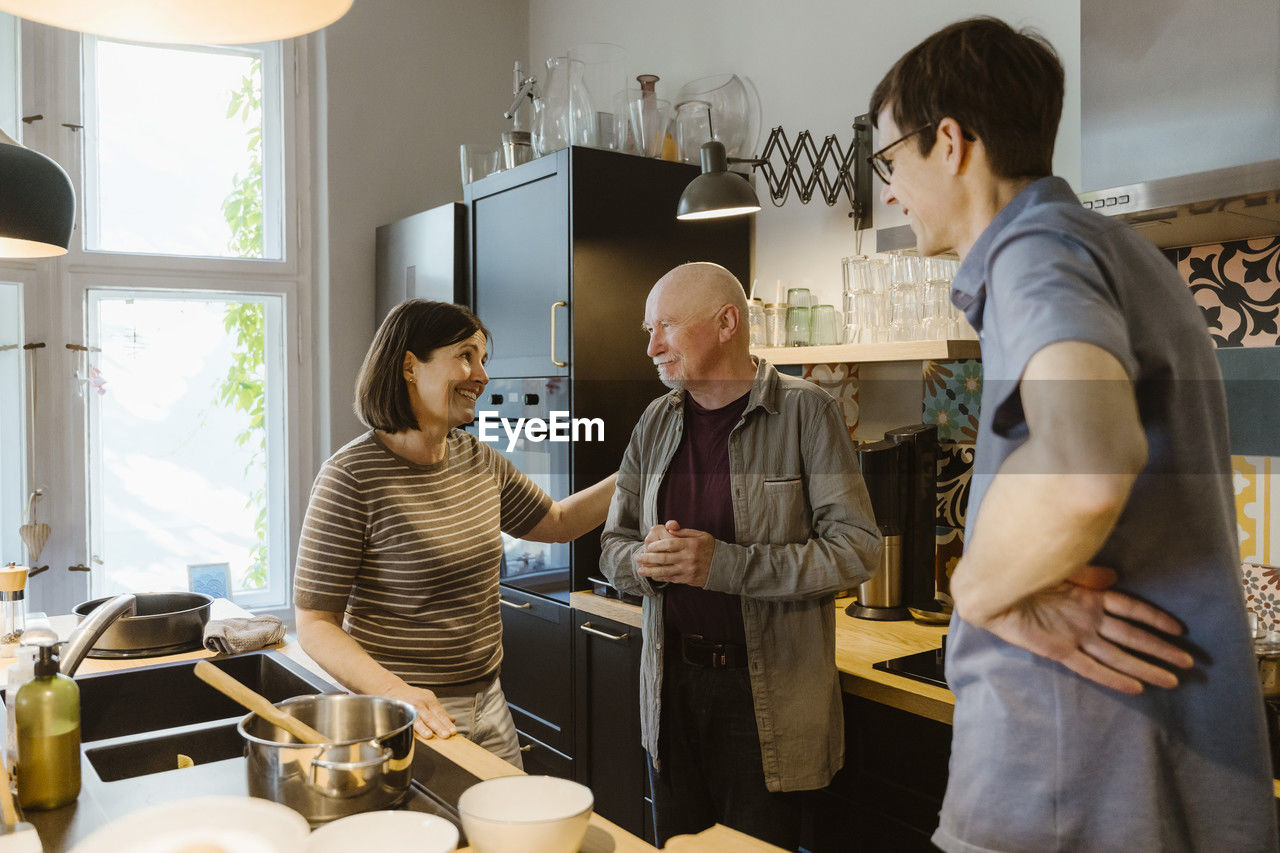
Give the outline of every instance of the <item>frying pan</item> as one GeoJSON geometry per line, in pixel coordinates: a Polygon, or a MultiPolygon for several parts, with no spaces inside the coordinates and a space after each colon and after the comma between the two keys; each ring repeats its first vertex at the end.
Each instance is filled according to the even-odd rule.
{"type": "MultiPolygon", "coordinates": [[[[204,629],[210,615],[212,597],[203,593],[184,592],[136,593],[136,612],[119,618],[106,628],[87,656],[97,658],[126,658],[193,650],[202,647],[204,629]]],[[[72,611],[82,620],[98,606],[111,599],[101,598],[77,604],[72,611]]]]}

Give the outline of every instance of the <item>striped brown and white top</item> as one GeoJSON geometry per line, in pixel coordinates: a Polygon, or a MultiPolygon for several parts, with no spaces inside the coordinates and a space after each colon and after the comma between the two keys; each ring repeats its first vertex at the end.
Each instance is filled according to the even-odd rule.
{"type": "Polygon", "coordinates": [[[338,450],[322,467],[314,484],[302,529],[294,581],[294,602],[303,609],[345,612],[344,627],[377,662],[412,685],[429,686],[467,682],[497,673],[502,659],[498,588],[502,545],[500,530],[518,538],[527,534],[548,512],[552,500],[506,459],[472,435],[457,429],[450,431],[444,460],[425,466],[394,455],[371,431],[338,450]]]}

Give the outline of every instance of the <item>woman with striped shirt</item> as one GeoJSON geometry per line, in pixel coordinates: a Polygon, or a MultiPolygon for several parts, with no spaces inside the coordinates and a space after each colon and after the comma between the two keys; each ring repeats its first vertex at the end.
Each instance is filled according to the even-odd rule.
{"type": "Polygon", "coordinates": [[[369,431],[337,451],[322,467],[314,484],[301,535],[293,590],[298,634],[303,649],[334,678],[352,691],[404,699],[419,708],[416,730],[423,738],[460,733],[520,767],[518,743],[498,677],[502,656],[498,585],[503,533],[536,542],[567,542],[604,522],[617,475],[555,502],[495,450],[458,428],[474,419],[476,401],[486,384],[487,330],[469,309],[449,303],[410,300],[394,308],[376,333],[357,380],[355,410],[369,431]]]}

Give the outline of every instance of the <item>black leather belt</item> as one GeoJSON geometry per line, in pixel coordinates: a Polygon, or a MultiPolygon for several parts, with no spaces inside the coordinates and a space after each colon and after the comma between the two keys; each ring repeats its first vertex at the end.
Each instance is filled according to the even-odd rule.
{"type": "Polygon", "coordinates": [[[707,669],[741,668],[748,666],[747,647],[741,644],[710,641],[699,635],[678,635],[677,640],[681,660],[688,665],[707,669]]]}

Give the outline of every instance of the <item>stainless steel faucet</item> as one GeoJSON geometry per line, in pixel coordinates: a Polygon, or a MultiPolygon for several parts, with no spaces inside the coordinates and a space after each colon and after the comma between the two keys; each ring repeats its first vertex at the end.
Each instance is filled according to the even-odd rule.
{"type": "Polygon", "coordinates": [[[60,673],[69,676],[73,676],[85,657],[98,639],[116,619],[136,612],[136,596],[132,594],[121,594],[104,602],[87,615],[70,636],[64,645],[60,654],[60,673]]]}

